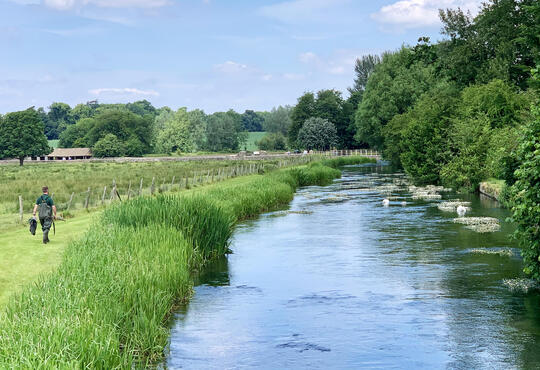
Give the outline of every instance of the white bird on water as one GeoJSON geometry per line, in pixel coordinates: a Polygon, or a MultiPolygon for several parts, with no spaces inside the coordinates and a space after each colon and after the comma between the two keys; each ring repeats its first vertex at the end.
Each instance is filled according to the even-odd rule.
{"type": "Polygon", "coordinates": [[[385,198],[382,202],[384,207],[388,207],[390,202],[389,200],[385,198]]]}
{"type": "Polygon", "coordinates": [[[461,205],[459,205],[456,210],[459,217],[464,217],[467,211],[467,208],[461,205]]]}

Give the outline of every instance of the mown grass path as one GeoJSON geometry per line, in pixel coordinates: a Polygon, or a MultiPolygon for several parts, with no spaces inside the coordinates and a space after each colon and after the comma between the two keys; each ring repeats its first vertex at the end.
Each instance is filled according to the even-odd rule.
{"type": "Polygon", "coordinates": [[[56,235],[51,235],[51,242],[45,246],[42,242],[42,233],[39,225],[35,236],[30,235],[28,227],[15,227],[0,233],[0,310],[5,305],[12,294],[20,290],[23,286],[35,281],[40,274],[48,273],[56,268],[61,262],[63,253],[70,241],[81,237],[85,233],[92,221],[100,212],[94,212],[88,213],[84,212],[65,222],[56,221],[56,235]]]}

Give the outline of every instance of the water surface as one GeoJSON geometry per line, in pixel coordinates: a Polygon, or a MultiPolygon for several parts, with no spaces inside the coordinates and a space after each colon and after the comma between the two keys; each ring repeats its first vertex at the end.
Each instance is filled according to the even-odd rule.
{"type": "MultiPolygon", "coordinates": [[[[466,216],[491,216],[501,220],[501,232],[481,234],[451,222],[455,214],[440,211],[436,206],[439,200],[413,201],[406,186],[395,188],[384,186],[402,183],[402,175],[389,173],[385,167],[346,167],[342,179],[327,187],[312,187],[301,189],[290,206],[290,212],[274,212],[240,225],[235,232],[232,255],[208,267],[198,278],[193,299],[176,313],[170,341],[170,351],[166,364],[167,368],[210,369],[259,368],[268,369],[446,368],[467,369],[540,368],[540,296],[535,292],[512,292],[503,284],[503,280],[521,277],[521,261],[515,243],[508,237],[514,228],[504,220],[509,214],[490,199],[468,196],[472,211],[466,216]],[[496,251],[510,248],[515,256],[472,253],[475,248],[496,251]],[[382,199],[390,196],[390,207],[382,207],[382,199]]],[[[445,193],[442,198],[453,199],[459,196],[445,193]]]]}

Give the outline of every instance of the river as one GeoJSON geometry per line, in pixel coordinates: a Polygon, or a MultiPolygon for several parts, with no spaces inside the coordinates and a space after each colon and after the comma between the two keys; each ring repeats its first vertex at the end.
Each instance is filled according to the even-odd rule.
{"type": "Polygon", "coordinates": [[[237,226],[231,248],[235,253],[211,265],[198,276],[193,299],[175,314],[166,366],[170,369],[234,369],[238,368],[295,369],[418,368],[487,369],[540,368],[540,295],[535,291],[510,290],[507,279],[522,278],[519,251],[510,237],[513,227],[505,221],[508,212],[489,199],[441,192],[442,200],[413,200],[408,186],[403,186],[404,176],[392,172],[386,167],[355,166],[344,168],[343,177],[327,187],[311,187],[300,189],[288,210],[270,213],[237,226]],[[471,202],[467,217],[488,216],[500,219],[500,232],[478,233],[452,221],[457,213],[441,211],[437,206],[441,201],[457,198],[471,202]],[[391,199],[388,208],[382,205],[383,197],[391,199]]]}

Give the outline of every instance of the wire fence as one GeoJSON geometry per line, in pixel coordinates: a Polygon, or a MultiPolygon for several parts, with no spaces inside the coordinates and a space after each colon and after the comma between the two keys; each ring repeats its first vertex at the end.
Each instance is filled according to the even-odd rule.
{"type": "MultiPolygon", "coordinates": [[[[107,206],[115,202],[129,200],[136,197],[161,193],[178,191],[215,183],[236,177],[266,172],[274,168],[281,168],[304,164],[327,157],[346,156],[364,156],[374,158],[379,158],[378,152],[368,149],[352,150],[311,151],[307,153],[282,157],[274,164],[263,161],[259,163],[248,163],[190,172],[176,175],[171,173],[169,177],[152,177],[152,181],[146,181],[142,178],[133,178],[127,186],[119,187],[115,179],[111,179],[111,183],[103,188],[89,186],[86,191],[59,195],[51,192],[50,196],[54,199],[59,198],[66,200],[55,204],[59,213],[69,217],[71,211],[83,209],[87,210],[107,206]]],[[[18,223],[25,223],[25,202],[35,202],[32,200],[25,199],[19,194],[18,199],[19,208],[18,223]]],[[[31,209],[26,203],[26,210],[31,209]]]]}

